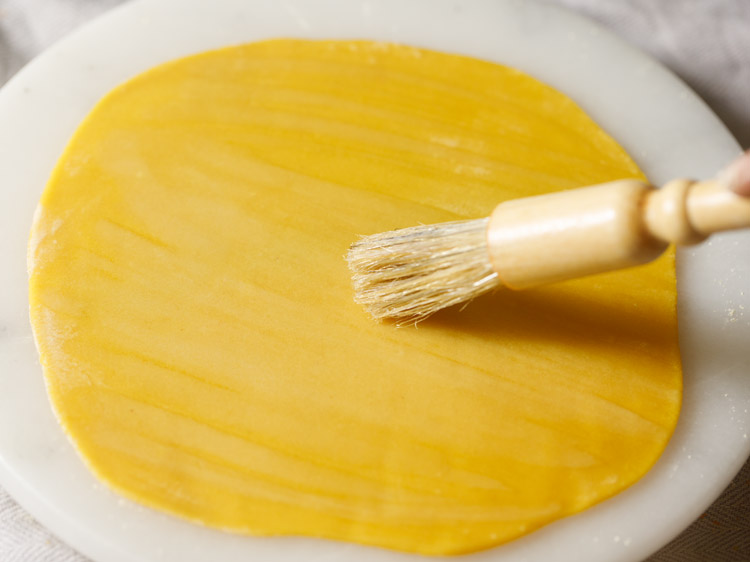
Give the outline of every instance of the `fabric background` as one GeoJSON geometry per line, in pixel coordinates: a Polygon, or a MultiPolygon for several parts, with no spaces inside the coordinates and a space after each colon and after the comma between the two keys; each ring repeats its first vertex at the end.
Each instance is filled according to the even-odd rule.
{"type": "MultiPolygon", "coordinates": [[[[653,55],[682,78],[707,102],[745,148],[750,148],[750,0],[548,0],[584,14],[602,23],[633,44],[653,55]]],[[[83,23],[122,2],[122,0],[0,0],[0,86],[27,62],[45,48],[83,23]]],[[[750,560],[750,461],[720,497],[698,520],[671,543],[649,558],[647,562],[744,562],[750,560]]],[[[87,562],[85,558],[52,535],[21,508],[0,487],[0,562],[87,562]]]]}

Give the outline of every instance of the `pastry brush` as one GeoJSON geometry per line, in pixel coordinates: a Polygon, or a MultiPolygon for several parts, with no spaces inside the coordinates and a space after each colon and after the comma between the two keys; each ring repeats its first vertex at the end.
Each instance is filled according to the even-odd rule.
{"type": "Polygon", "coordinates": [[[352,273],[356,302],[363,305],[375,319],[391,318],[400,323],[418,322],[440,309],[463,303],[503,285],[511,289],[523,289],[647,263],[662,254],[670,244],[687,245],[697,244],[713,233],[750,226],[750,154],[748,150],[713,180],[701,181],[678,179],[669,182],[659,189],[638,180],[625,179],[597,185],[503,202],[486,218],[412,227],[363,237],[349,248],[347,260],[352,273]]]}

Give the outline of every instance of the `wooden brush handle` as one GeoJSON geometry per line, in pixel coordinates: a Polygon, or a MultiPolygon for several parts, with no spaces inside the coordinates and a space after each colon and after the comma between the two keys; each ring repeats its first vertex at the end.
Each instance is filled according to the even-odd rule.
{"type": "Polygon", "coordinates": [[[729,189],[726,183],[717,181],[696,182],[689,180],[675,180],[658,189],[637,180],[621,180],[605,184],[502,203],[494,211],[490,219],[487,233],[490,256],[494,269],[507,287],[520,289],[642,264],[655,259],[672,243],[683,245],[698,243],[711,233],[750,226],[750,197],[742,196],[729,189]]]}

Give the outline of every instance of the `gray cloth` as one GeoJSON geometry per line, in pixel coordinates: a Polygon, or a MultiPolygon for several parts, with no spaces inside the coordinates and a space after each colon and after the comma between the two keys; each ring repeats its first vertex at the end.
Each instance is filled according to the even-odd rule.
{"type": "MultiPolygon", "coordinates": [[[[750,0],[672,0],[665,2],[650,0],[553,0],[558,3],[592,17],[659,59],[687,82],[715,111],[745,148],[750,147],[750,0]]],[[[0,84],[4,83],[24,64],[50,44],[90,18],[120,3],[123,0],[0,0],[0,84]]],[[[750,560],[750,462],[708,511],[676,539],[650,558],[647,562],[741,562],[750,560]]],[[[0,562],[85,562],[85,558],[54,537],[14,502],[4,490],[0,489],[0,562]]]]}

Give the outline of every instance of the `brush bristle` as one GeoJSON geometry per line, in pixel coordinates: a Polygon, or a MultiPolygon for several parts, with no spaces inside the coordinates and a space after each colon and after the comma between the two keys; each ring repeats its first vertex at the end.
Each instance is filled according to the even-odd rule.
{"type": "Polygon", "coordinates": [[[355,301],[364,306],[375,319],[391,318],[402,324],[419,322],[440,309],[466,302],[499,286],[500,282],[490,263],[486,238],[487,218],[414,227],[367,236],[352,245],[347,255],[355,291],[355,301]]]}

